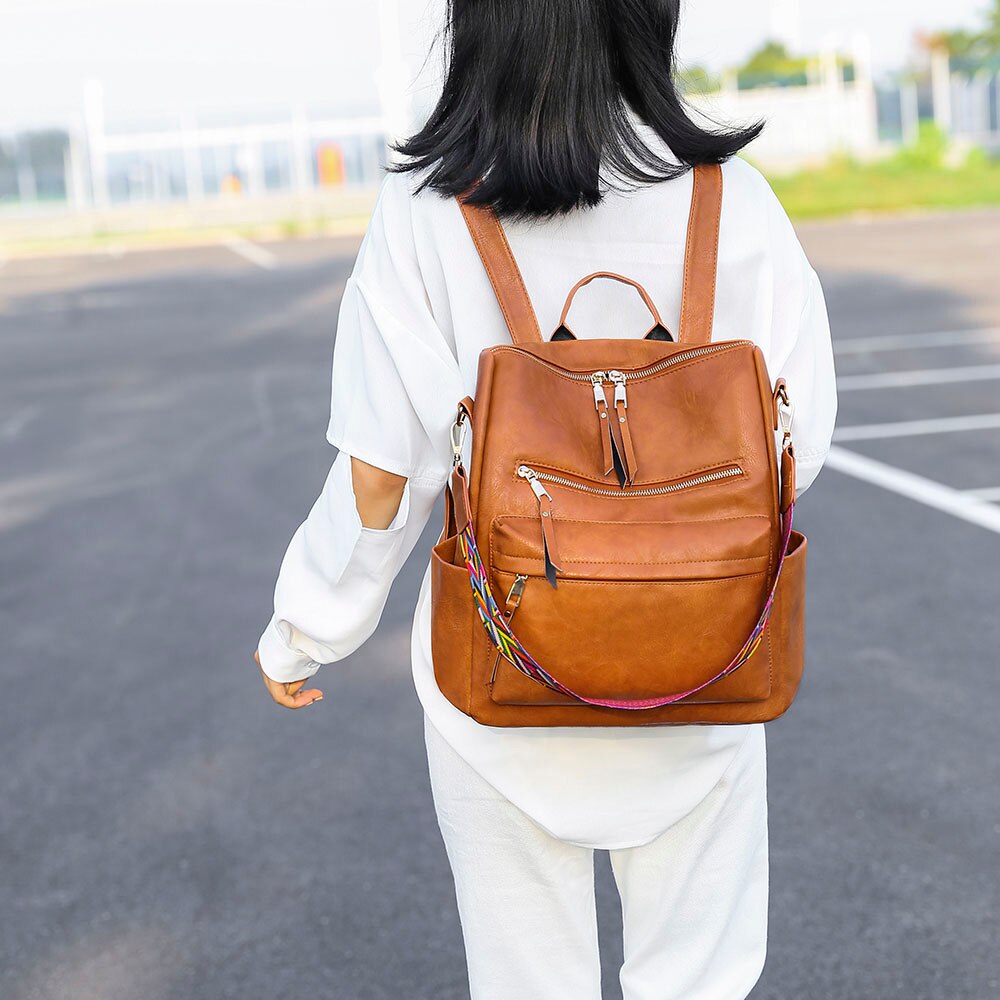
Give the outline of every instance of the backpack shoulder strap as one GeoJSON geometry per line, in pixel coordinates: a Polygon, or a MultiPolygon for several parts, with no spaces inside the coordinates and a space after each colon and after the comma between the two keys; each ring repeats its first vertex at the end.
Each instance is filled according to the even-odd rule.
{"type": "MultiPolygon", "coordinates": [[[[691,344],[707,344],[711,341],[714,313],[719,233],[722,199],[722,168],[716,164],[702,164],[693,168],[693,188],[686,242],[679,342],[691,344]]],[[[502,226],[490,206],[472,205],[459,197],[460,209],[488,276],[514,343],[519,344],[540,343],[542,339],[536,315],[502,226]]]]}
{"type": "Polygon", "coordinates": [[[696,345],[710,343],[712,335],[715,301],[718,249],[722,199],[722,170],[719,164],[701,164],[693,168],[693,188],[686,242],[679,342],[696,345]]]}
{"type": "Polygon", "coordinates": [[[459,206],[478,253],[482,261],[499,304],[514,344],[522,345],[542,342],[540,328],[523,280],[500,222],[490,206],[471,205],[459,197],[459,206]]]}

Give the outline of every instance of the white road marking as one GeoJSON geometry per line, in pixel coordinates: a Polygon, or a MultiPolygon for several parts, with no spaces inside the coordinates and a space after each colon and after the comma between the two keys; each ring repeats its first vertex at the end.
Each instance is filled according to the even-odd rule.
{"type": "Polygon", "coordinates": [[[223,244],[234,253],[248,261],[263,269],[272,270],[278,266],[278,258],[274,253],[240,236],[230,236],[223,240],[223,244]]]}
{"type": "Polygon", "coordinates": [[[982,365],[865,374],[841,376],[837,381],[838,391],[867,390],[881,388],[896,388],[1000,379],[1000,364],[986,364],[982,365]]]}
{"type": "Polygon", "coordinates": [[[879,439],[1000,428],[1000,413],[944,418],[926,419],[840,427],[835,430],[833,440],[838,442],[879,439]]]}
{"type": "Polygon", "coordinates": [[[972,489],[964,491],[967,495],[976,497],[982,500],[991,501],[1000,501],[1000,487],[993,487],[991,488],[972,489]]]}
{"type": "Polygon", "coordinates": [[[834,350],[837,355],[875,352],[916,348],[929,348],[978,344],[982,343],[1000,345],[1000,328],[986,328],[954,331],[944,331],[915,334],[884,335],[868,337],[848,338],[834,343],[834,350]]]}
{"type": "Polygon", "coordinates": [[[874,485],[1000,534],[1000,509],[984,499],[936,482],[921,476],[836,446],[831,447],[826,463],[832,469],[874,485]]]}

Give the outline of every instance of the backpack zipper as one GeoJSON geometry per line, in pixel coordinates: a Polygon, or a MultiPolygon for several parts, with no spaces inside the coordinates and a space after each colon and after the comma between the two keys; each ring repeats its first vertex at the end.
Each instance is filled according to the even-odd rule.
{"type": "MultiPolygon", "coordinates": [[[[622,375],[622,381],[634,381],[657,373],[691,358],[704,356],[752,344],[748,339],[707,345],[680,352],[646,367],[616,373],[622,375]]],[[[490,350],[495,351],[505,351],[514,350],[544,366],[571,380],[583,382],[593,382],[596,376],[600,376],[602,381],[612,381],[610,373],[602,370],[590,373],[568,371],[546,360],[512,345],[499,345],[490,350]]]]}
{"type": "Polygon", "coordinates": [[[622,488],[615,489],[588,485],[551,473],[540,472],[524,464],[516,466],[517,475],[526,480],[538,500],[543,546],[543,562],[546,579],[554,589],[557,585],[557,573],[561,570],[556,552],[554,521],[555,502],[543,483],[547,482],[597,495],[615,497],[651,496],[673,493],[697,486],[742,475],[744,470],[736,464],[658,487],[622,488]]]}
{"type": "Polygon", "coordinates": [[[590,379],[593,385],[595,405],[600,421],[600,431],[602,450],[602,474],[607,477],[615,468],[614,454],[616,448],[612,430],[606,396],[603,384],[607,379],[607,374],[603,371],[598,371],[590,374],[590,379]]]}
{"type": "MultiPolygon", "coordinates": [[[[638,470],[636,454],[628,419],[627,382],[639,380],[656,374],[689,360],[730,350],[738,347],[752,345],[752,341],[740,340],[700,346],[679,352],[652,365],[625,371],[614,369],[585,372],[571,372],[535,355],[520,350],[523,355],[572,381],[592,383],[596,411],[599,418],[601,446],[601,472],[606,477],[616,472],[620,487],[624,487],[633,483],[638,470]],[[614,386],[613,404],[609,407],[604,386],[609,383],[614,386]]],[[[515,345],[499,345],[492,351],[519,350],[515,345]]]]}
{"type": "Polygon", "coordinates": [[[518,476],[527,480],[537,497],[543,495],[551,500],[551,496],[545,488],[542,482],[548,482],[598,495],[616,497],[629,496],[653,496],[674,493],[689,488],[720,480],[737,477],[744,474],[742,467],[734,465],[658,487],[620,488],[616,489],[589,485],[554,474],[545,472],[539,472],[522,463],[516,470],[518,476]]]}
{"type": "Polygon", "coordinates": [[[611,426],[617,432],[613,437],[613,442],[618,455],[617,468],[620,486],[631,485],[634,481],[637,470],[636,456],[627,417],[626,374],[619,370],[614,369],[607,371],[607,377],[614,385],[614,407],[616,420],[611,421],[611,426]]]}

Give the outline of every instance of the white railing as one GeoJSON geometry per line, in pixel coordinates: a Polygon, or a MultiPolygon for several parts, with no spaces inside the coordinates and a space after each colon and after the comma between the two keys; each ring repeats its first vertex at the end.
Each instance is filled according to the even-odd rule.
{"type": "Polygon", "coordinates": [[[310,120],[302,113],[283,121],[232,126],[202,127],[183,122],[173,129],[107,135],[91,115],[83,142],[73,136],[71,159],[83,161],[73,173],[82,184],[75,201],[105,207],[116,201],[198,200],[219,193],[223,177],[238,178],[240,191],[256,197],[272,191],[304,193],[325,185],[316,159],[322,146],[336,146],[344,160],[343,176],[336,184],[377,184],[385,158],[387,128],[382,117],[345,118],[310,120]]]}
{"type": "Polygon", "coordinates": [[[823,83],[791,87],[770,87],[739,91],[734,89],[693,99],[691,103],[716,122],[742,124],[762,119],[766,122],[764,132],[745,150],[750,159],[766,168],[780,170],[825,162],[832,154],[847,153],[862,159],[875,156],[880,148],[875,88],[869,80],[844,84],[823,83]]]}

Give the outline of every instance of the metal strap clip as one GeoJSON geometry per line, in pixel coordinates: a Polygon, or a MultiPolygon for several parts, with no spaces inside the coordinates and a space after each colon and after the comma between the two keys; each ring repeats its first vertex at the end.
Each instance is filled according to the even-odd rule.
{"type": "Polygon", "coordinates": [[[451,428],[451,445],[453,453],[453,468],[459,467],[462,463],[462,453],[467,432],[466,419],[467,414],[464,409],[460,408],[456,418],[451,428]]]}
{"type": "Polygon", "coordinates": [[[775,393],[778,415],[783,434],[782,447],[791,439],[791,428],[795,410],[794,403],[790,400],[784,380],[780,379],[777,385],[775,393]]]}

